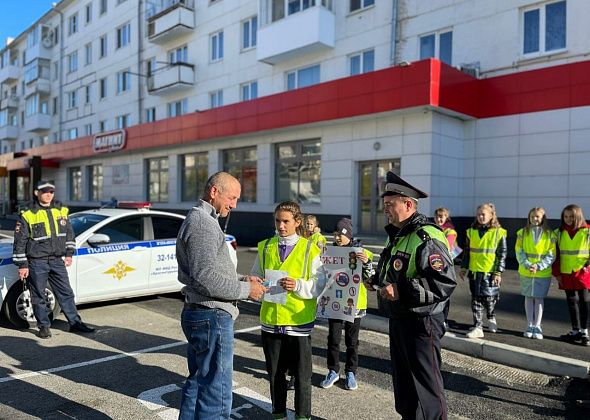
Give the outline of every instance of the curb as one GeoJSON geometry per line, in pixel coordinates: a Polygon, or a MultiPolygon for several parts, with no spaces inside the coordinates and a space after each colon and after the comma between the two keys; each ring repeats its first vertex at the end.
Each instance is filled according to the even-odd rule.
{"type": "MultiPolygon", "coordinates": [[[[481,339],[469,339],[455,333],[447,332],[441,341],[442,348],[486,360],[523,369],[555,376],[565,376],[585,379],[589,377],[590,369],[590,363],[574,359],[514,346],[481,339]]],[[[366,314],[362,321],[362,328],[388,334],[388,322],[387,318],[370,314],[366,314]]]]}

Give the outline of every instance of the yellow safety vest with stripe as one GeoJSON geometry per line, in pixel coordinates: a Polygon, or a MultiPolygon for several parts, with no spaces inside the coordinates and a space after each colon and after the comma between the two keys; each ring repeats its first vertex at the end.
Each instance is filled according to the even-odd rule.
{"type": "Polygon", "coordinates": [[[319,232],[317,232],[313,234],[308,238],[307,239],[318,246],[321,250],[327,243],[327,241],[324,235],[319,232]]]}
{"type": "Polygon", "coordinates": [[[559,248],[560,268],[560,273],[569,274],[579,271],[587,263],[590,256],[590,246],[588,238],[589,230],[588,228],[580,228],[576,233],[573,239],[571,238],[568,232],[564,230],[560,231],[558,228],[555,232],[557,237],[557,244],[559,248]]]}
{"type": "MultiPolygon", "coordinates": [[[[367,309],[368,304],[367,293],[366,287],[364,286],[363,282],[361,282],[359,288],[359,295],[357,299],[357,304],[356,306],[357,310],[363,310],[367,309]]],[[[363,253],[368,257],[370,262],[372,261],[374,257],[373,253],[363,248],[363,253]]]]}
{"type": "MultiPolygon", "coordinates": [[[[523,251],[528,261],[532,264],[540,262],[543,257],[551,251],[555,255],[556,248],[555,245],[556,240],[552,231],[543,230],[538,242],[535,243],[532,231],[523,229],[517,230],[517,237],[515,247],[516,254],[523,251]]],[[[519,265],[518,271],[520,275],[527,277],[550,277],[552,272],[550,266],[533,274],[523,265],[519,265]]]]}
{"type": "Polygon", "coordinates": [[[52,236],[51,224],[55,225],[53,230],[58,237],[66,237],[66,230],[64,225],[60,224],[60,220],[68,218],[69,209],[66,207],[57,208],[53,207],[49,209],[52,221],[49,221],[48,212],[43,210],[38,211],[27,210],[21,213],[22,218],[26,221],[29,227],[29,237],[35,241],[40,241],[48,239],[52,236]]]}
{"type": "MultiPolygon", "coordinates": [[[[300,238],[285,260],[281,263],[278,246],[278,236],[258,243],[258,253],[261,268],[275,270],[286,271],[289,277],[304,281],[310,281],[312,261],[320,255],[320,249],[310,241],[304,238],[300,238]]],[[[316,316],[316,299],[302,299],[293,292],[288,292],[285,305],[263,301],[260,312],[260,322],[266,325],[303,325],[314,321],[316,316]]]]}
{"type": "Polygon", "coordinates": [[[467,231],[467,237],[469,240],[469,249],[470,253],[469,258],[469,270],[472,272],[477,272],[488,273],[493,271],[496,258],[496,250],[502,238],[507,236],[507,231],[502,228],[489,228],[480,239],[478,228],[469,228],[467,231]]]}
{"type": "Polygon", "coordinates": [[[455,235],[455,237],[457,237],[457,233],[455,229],[449,228],[445,228],[443,231],[443,232],[446,238],[447,237],[450,235],[455,235]]]}

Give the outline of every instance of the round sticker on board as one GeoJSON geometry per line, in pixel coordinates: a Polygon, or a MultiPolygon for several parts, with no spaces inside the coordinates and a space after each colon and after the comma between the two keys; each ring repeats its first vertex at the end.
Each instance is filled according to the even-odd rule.
{"type": "Polygon", "coordinates": [[[393,267],[395,271],[400,271],[402,269],[403,265],[403,263],[401,259],[395,259],[393,263],[393,267]]]}
{"type": "Polygon", "coordinates": [[[358,284],[360,282],[361,278],[359,274],[354,274],[352,279],[355,284],[358,284]]]}
{"type": "Polygon", "coordinates": [[[357,289],[354,287],[350,287],[349,290],[349,295],[351,296],[355,296],[357,292],[357,289]]]}
{"type": "Polygon", "coordinates": [[[336,278],[335,280],[338,285],[342,287],[346,287],[348,285],[349,281],[349,275],[344,272],[340,272],[336,274],[336,278]]]}
{"type": "Polygon", "coordinates": [[[334,312],[335,310],[336,312],[340,310],[340,303],[335,301],[336,302],[333,302],[331,306],[334,312]]]}

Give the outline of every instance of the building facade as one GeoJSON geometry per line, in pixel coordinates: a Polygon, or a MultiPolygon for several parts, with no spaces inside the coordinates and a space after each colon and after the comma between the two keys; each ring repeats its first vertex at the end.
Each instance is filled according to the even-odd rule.
{"type": "Polygon", "coordinates": [[[1,51],[0,155],[5,209],[28,197],[32,177],[41,175],[58,183],[58,198],[75,207],[92,207],[110,199],[151,201],[155,208],[186,211],[199,196],[208,174],[224,169],[239,177],[243,184],[242,201],[232,217],[231,231],[254,240],[272,234],[274,205],[287,198],[300,202],[305,212],[317,214],[329,232],[336,218],[351,215],[360,234],[381,233],[384,222],[378,196],[386,171],[391,169],[430,194],[419,209],[428,215],[441,204],[466,221],[472,218],[479,202],[494,202],[502,219],[521,220],[532,206],[543,206],[554,220],[568,202],[590,205],[590,168],[584,163],[590,151],[590,61],[590,39],[584,35],[590,9],[584,0],[539,1],[297,0],[97,0],[79,1],[63,0],[1,51]]]}

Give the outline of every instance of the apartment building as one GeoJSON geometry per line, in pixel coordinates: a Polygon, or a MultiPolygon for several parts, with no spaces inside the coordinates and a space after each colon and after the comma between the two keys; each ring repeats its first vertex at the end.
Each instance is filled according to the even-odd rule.
{"type": "Polygon", "coordinates": [[[584,30],[590,11],[584,0],[536,1],[434,0],[428,2],[409,0],[62,0],[0,52],[0,185],[8,208],[28,198],[31,179],[42,175],[58,184],[58,198],[75,207],[93,207],[114,196],[121,200],[148,200],[157,208],[186,211],[199,196],[208,174],[225,169],[242,179],[242,200],[232,217],[232,231],[254,239],[267,236],[273,229],[272,211],[277,202],[290,198],[301,203],[305,212],[317,214],[329,230],[335,218],[352,215],[360,234],[380,233],[384,222],[378,198],[386,170],[393,169],[432,195],[419,205],[425,214],[444,204],[457,216],[471,218],[477,203],[495,201],[501,218],[523,218],[531,206],[543,205],[554,219],[568,202],[590,205],[590,169],[584,163],[590,150],[589,63],[590,42],[584,30]]]}

